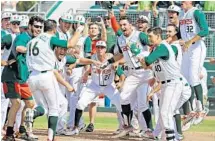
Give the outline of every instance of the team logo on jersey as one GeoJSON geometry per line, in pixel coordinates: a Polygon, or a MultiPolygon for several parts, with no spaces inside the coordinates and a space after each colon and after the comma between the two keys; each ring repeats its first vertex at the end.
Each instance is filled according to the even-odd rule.
{"type": "Polygon", "coordinates": [[[180,25],[187,24],[192,24],[193,23],[192,19],[182,19],[184,20],[180,20],[180,25]]]}

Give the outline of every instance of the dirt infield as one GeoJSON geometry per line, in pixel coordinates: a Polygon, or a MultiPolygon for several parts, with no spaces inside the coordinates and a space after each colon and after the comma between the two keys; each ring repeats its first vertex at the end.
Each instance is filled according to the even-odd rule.
{"type": "MultiPolygon", "coordinates": [[[[92,141],[90,140],[99,141],[110,141],[108,140],[115,141],[120,141],[124,140],[139,141],[139,140],[146,141],[150,141],[150,139],[139,138],[129,137],[131,138],[126,137],[122,139],[112,139],[112,131],[96,130],[95,132],[91,133],[83,132],[78,135],[72,136],[58,136],[56,137],[56,141],[69,141],[73,140],[78,141],[92,141]]],[[[194,132],[186,132],[185,134],[184,132],[185,138],[183,141],[215,141],[215,133],[213,132],[208,133],[194,132]]],[[[47,131],[45,130],[36,130],[35,133],[39,138],[39,141],[47,141],[47,131]]]]}

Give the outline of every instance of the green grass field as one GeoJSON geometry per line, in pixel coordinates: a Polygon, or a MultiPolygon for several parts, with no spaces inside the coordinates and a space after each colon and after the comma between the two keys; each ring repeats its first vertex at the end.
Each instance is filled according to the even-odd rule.
{"type": "MultiPolygon", "coordinates": [[[[101,115],[96,117],[95,126],[96,129],[109,130],[116,130],[118,126],[117,120],[116,117],[110,116],[101,116],[101,115]]],[[[192,126],[190,130],[188,131],[195,132],[215,132],[215,118],[206,118],[201,124],[196,126],[192,126]]],[[[44,117],[37,118],[34,124],[34,128],[41,129],[47,129],[47,120],[46,116],[42,116],[44,117]]],[[[88,124],[89,122],[89,118],[87,114],[84,114],[85,123],[88,124]]]]}

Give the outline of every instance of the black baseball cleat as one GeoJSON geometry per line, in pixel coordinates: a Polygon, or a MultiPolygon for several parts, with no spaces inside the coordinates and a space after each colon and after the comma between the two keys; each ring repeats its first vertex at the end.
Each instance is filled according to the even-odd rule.
{"type": "Polygon", "coordinates": [[[86,131],[87,132],[93,132],[94,130],[94,125],[91,123],[87,126],[86,131]]]}
{"type": "Polygon", "coordinates": [[[9,136],[4,136],[2,140],[3,141],[15,141],[15,139],[13,135],[9,136]]]}

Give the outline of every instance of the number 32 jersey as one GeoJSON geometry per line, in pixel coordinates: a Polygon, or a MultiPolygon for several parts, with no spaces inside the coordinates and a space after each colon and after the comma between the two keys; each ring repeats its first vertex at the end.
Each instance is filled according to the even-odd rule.
{"type": "Polygon", "coordinates": [[[200,32],[200,28],[197,23],[195,19],[194,14],[195,10],[198,10],[196,9],[198,8],[194,7],[192,8],[185,13],[186,12],[182,12],[180,16],[180,28],[181,36],[183,40],[187,41],[191,39],[195,36],[200,32]]]}
{"type": "MultiPolygon", "coordinates": [[[[106,64],[109,62],[105,61],[102,65],[103,67],[103,65],[107,65],[105,68],[100,68],[94,65],[92,65],[92,69],[91,73],[92,77],[92,81],[96,84],[100,86],[106,86],[112,84],[114,80],[115,75],[115,71],[113,70],[111,65],[110,64],[108,65],[106,64]]],[[[97,55],[98,54],[94,54],[92,57],[93,60],[98,60],[97,55]]]]}
{"type": "Polygon", "coordinates": [[[39,71],[43,71],[50,70],[54,69],[56,61],[56,57],[53,50],[50,45],[50,42],[53,35],[50,35],[46,33],[42,33],[30,41],[27,45],[27,49],[26,60],[28,67],[30,71],[34,70],[39,71]]]}

